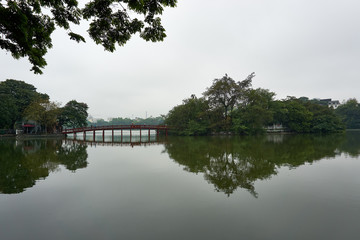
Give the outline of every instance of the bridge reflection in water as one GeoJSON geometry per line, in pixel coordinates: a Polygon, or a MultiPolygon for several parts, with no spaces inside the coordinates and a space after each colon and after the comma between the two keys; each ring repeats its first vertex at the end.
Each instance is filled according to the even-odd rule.
{"type": "Polygon", "coordinates": [[[89,146],[132,146],[130,147],[139,146],[158,145],[163,144],[167,142],[167,136],[160,136],[156,134],[152,134],[144,136],[135,135],[125,135],[126,133],[122,135],[116,135],[116,133],[113,135],[95,135],[95,137],[88,135],[89,136],[84,135],[83,138],[76,137],[75,135],[66,137],[64,141],[66,143],[72,143],[77,142],[75,143],[83,144],[89,146]]]}
{"type": "Polygon", "coordinates": [[[147,142],[150,142],[151,138],[151,132],[156,132],[156,138],[158,138],[160,131],[165,132],[166,137],[168,134],[168,126],[164,125],[135,125],[117,125],[90,127],[77,128],[69,129],[64,129],[62,132],[67,138],[69,134],[73,136],[73,139],[77,139],[78,133],[82,133],[83,137],[83,141],[87,141],[87,133],[92,133],[92,141],[96,143],[96,133],[100,131],[102,134],[102,142],[106,142],[105,139],[105,131],[111,131],[111,142],[115,142],[116,135],[120,135],[120,143],[124,143],[123,139],[128,137],[131,139],[127,142],[142,142],[142,131],[145,131],[145,137],[147,134],[147,142]],[[133,141],[134,136],[135,138],[137,137],[132,135],[134,131],[139,134],[139,141],[133,141]],[[127,133],[129,134],[124,134],[124,132],[127,133]]]}

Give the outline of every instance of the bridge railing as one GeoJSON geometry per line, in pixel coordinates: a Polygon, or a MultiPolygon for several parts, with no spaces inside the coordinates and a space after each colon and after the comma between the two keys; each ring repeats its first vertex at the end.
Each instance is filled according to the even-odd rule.
{"type": "Polygon", "coordinates": [[[165,125],[106,125],[104,126],[94,126],[77,128],[65,129],[63,129],[62,133],[67,133],[84,132],[88,131],[105,130],[119,130],[123,129],[124,130],[137,129],[156,130],[164,130],[169,129],[169,127],[165,125]]]}

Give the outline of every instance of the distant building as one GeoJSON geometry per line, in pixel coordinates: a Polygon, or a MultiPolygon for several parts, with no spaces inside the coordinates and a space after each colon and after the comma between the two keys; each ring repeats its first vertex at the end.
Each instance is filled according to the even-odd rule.
{"type": "Polygon", "coordinates": [[[87,119],[90,123],[96,123],[97,121],[97,119],[96,119],[90,115],[89,115],[87,119]]]}
{"type": "Polygon", "coordinates": [[[285,126],[284,128],[282,124],[274,124],[270,126],[267,126],[265,129],[267,133],[271,133],[282,132],[286,131],[286,130],[285,126]]]}
{"type": "Polygon", "coordinates": [[[29,134],[35,134],[40,133],[42,129],[41,130],[41,125],[37,122],[33,120],[23,120],[21,121],[17,121],[15,124],[15,128],[16,134],[20,134],[24,133],[29,134]]]}
{"type": "Polygon", "coordinates": [[[337,100],[335,100],[328,103],[329,108],[330,107],[333,107],[335,110],[340,104],[341,103],[337,100]]]}
{"type": "Polygon", "coordinates": [[[340,105],[340,104],[339,100],[332,100],[331,98],[329,99],[320,99],[320,103],[324,104],[322,105],[328,105],[326,106],[331,107],[335,109],[340,105]]]}

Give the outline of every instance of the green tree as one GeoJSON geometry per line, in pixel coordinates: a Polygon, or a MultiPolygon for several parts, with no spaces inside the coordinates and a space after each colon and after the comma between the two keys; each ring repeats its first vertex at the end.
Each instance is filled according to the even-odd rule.
{"type": "Polygon", "coordinates": [[[16,111],[17,107],[13,98],[9,97],[7,96],[9,95],[1,94],[0,95],[0,129],[12,129],[13,127],[14,122],[16,121],[16,117],[17,113],[16,111]]]}
{"type": "Polygon", "coordinates": [[[41,100],[41,99],[31,103],[25,110],[24,112],[24,116],[29,120],[33,120],[41,124],[41,125],[46,133],[50,132],[54,132],[56,128],[58,121],[57,123],[58,116],[60,112],[59,104],[55,103],[56,102],[51,102],[48,100],[41,100]]]}
{"type": "Polygon", "coordinates": [[[334,109],[330,108],[326,105],[321,105],[310,101],[305,103],[306,108],[312,113],[311,130],[311,132],[321,133],[325,133],[336,132],[344,130],[344,125],[341,120],[339,116],[336,115],[334,109]]]}
{"type": "MultiPolygon", "coordinates": [[[[311,123],[313,115],[304,105],[304,103],[297,99],[293,97],[289,97],[283,101],[283,107],[284,109],[285,107],[285,111],[280,111],[281,116],[276,116],[275,119],[282,119],[281,123],[291,131],[296,132],[302,132],[302,133],[311,131],[311,123]]],[[[275,112],[276,115],[280,112],[275,112]]],[[[283,108],[279,110],[284,110],[283,108]]]]}
{"type": "Polygon", "coordinates": [[[341,131],[345,128],[339,117],[335,115],[334,109],[330,108],[326,105],[319,104],[317,101],[309,100],[305,97],[298,98],[292,97],[288,97],[287,99],[279,101],[274,101],[271,105],[271,109],[273,112],[273,123],[281,123],[290,131],[302,133],[306,132],[325,133],[336,132],[341,131]]]}
{"type": "Polygon", "coordinates": [[[246,93],[246,98],[242,104],[236,109],[232,115],[233,117],[233,130],[237,133],[259,133],[264,132],[264,127],[270,123],[273,119],[273,111],[271,110],[271,106],[275,93],[268,91],[270,90],[264,89],[259,88],[257,89],[251,89],[246,93]]]}
{"type": "Polygon", "coordinates": [[[30,103],[38,99],[49,99],[49,95],[38,93],[33,85],[25,83],[26,82],[11,79],[5,80],[7,81],[0,82],[0,128],[9,127],[13,127],[16,121],[22,120],[24,110],[28,107],[30,103]]]}
{"type": "Polygon", "coordinates": [[[90,21],[88,32],[90,36],[97,44],[101,44],[105,50],[112,52],[115,50],[115,44],[122,46],[136,33],[140,33],[140,37],[148,41],[161,41],[166,37],[165,30],[162,25],[161,20],[158,16],[162,14],[165,7],[176,7],[177,0],[96,0],[88,1],[84,8],[80,9],[76,0],[59,0],[55,1],[35,0],[5,0],[0,2],[0,47],[5,50],[11,52],[12,56],[17,59],[23,57],[27,57],[32,65],[32,71],[37,74],[42,73],[41,69],[47,65],[44,56],[52,45],[51,35],[57,26],[67,30],[70,39],[79,42],[85,42],[84,37],[71,31],[71,24],[79,25],[82,19],[90,21]],[[143,20],[136,18],[139,14],[143,20]]]}
{"type": "Polygon", "coordinates": [[[271,105],[271,109],[273,113],[273,119],[272,123],[277,124],[281,124],[286,122],[287,120],[287,118],[288,110],[287,110],[285,102],[282,100],[274,100],[271,105]]]}
{"type": "Polygon", "coordinates": [[[355,98],[347,100],[344,104],[343,104],[338,107],[335,111],[338,116],[340,116],[340,117],[345,124],[347,128],[352,129],[360,129],[360,107],[358,102],[355,98]]]}
{"type": "Polygon", "coordinates": [[[251,73],[244,81],[240,82],[236,82],[226,74],[220,79],[214,79],[212,84],[203,94],[208,100],[212,108],[221,108],[223,112],[225,121],[227,119],[229,114],[234,108],[235,104],[240,102],[244,97],[246,92],[251,85],[252,79],[255,75],[255,73],[251,73]]]}
{"type": "Polygon", "coordinates": [[[183,100],[183,104],[177,106],[170,110],[167,116],[166,115],[165,123],[170,126],[174,128],[178,134],[183,135],[203,135],[209,133],[209,121],[208,114],[209,106],[207,101],[203,98],[197,98],[194,94],[190,98],[183,100]]]}
{"type": "Polygon", "coordinates": [[[109,122],[103,119],[97,119],[96,123],[94,124],[97,126],[105,126],[110,125],[109,122]]]}
{"type": "Polygon", "coordinates": [[[73,101],[69,101],[61,110],[61,113],[58,118],[59,120],[59,124],[62,126],[70,127],[74,128],[79,127],[83,127],[87,125],[87,119],[88,115],[87,111],[89,106],[85,103],[78,102],[75,100],[71,100],[73,101]]]}

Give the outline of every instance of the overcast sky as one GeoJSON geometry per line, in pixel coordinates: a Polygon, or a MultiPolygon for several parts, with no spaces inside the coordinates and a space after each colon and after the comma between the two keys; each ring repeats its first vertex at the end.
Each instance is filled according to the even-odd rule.
{"type": "MultiPolygon", "coordinates": [[[[115,53],[105,52],[101,45],[96,46],[88,36],[86,45],[69,40],[64,30],[57,30],[53,35],[53,47],[45,57],[48,64],[41,75],[36,75],[29,71],[31,67],[27,59],[15,60],[5,50],[0,50],[0,81],[11,79],[22,80],[35,86],[39,92],[46,93],[55,101],[64,104],[73,99],[89,104],[89,113],[96,118],[123,117],[134,117],[157,116],[167,113],[172,107],[181,104],[182,100],[195,93],[199,98],[212,83],[213,79],[222,77],[226,73],[236,81],[245,79],[248,74],[255,72],[256,76],[253,80],[253,87],[265,88],[276,93],[276,98],[281,99],[290,96],[316,98],[330,98],[341,101],[354,97],[360,100],[360,0],[178,0],[178,7],[171,9],[166,9],[162,17],[168,38],[163,42],[155,43],[147,42],[135,36],[123,47],[118,47],[115,53]]],[[[86,34],[86,28],[82,26],[72,30],[86,34]]]]}

